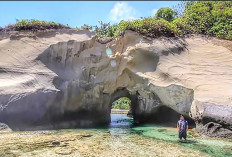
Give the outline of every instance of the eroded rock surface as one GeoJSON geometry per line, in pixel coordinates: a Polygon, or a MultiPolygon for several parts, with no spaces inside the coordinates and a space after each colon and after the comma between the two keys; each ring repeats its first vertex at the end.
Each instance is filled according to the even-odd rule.
{"type": "Polygon", "coordinates": [[[0,121],[5,123],[15,130],[54,128],[67,128],[79,126],[90,126],[109,123],[111,106],[113,101],[123,96],[130,98],[132,102],[131,108],[135,121],[139,123],[151,121],[176,121],[178,114],[183,114],[194,119],[201,130],[208,122],[214,122],[231,131],[232,122],[231,95],[232,53],[228,48],[214,44],[216,39],[210,40],[203,37],[192,37],[183,39],[177,38],[169,38],[147,39],[129,30],[123,35],[107,43],[99,43],[93,33],[85,31],[59,32],[35,33],[33,37],[24,34],[13,34],[19,38],[11,38],[4,36],[0,42],[0,102],[1,106],[0,121]],[[114,53],[110,57],[105,54],[108,47],[114,53]]]}

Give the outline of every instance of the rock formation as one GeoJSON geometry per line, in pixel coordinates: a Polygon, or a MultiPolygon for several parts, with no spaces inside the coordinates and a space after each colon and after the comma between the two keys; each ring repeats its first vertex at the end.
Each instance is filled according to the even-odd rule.
{"type": "Polygon", "coordinates": [[[121,97],[125,96],[131,99],[132,103],[131,107],[134,120],[139,123],[164,120],[169,121],[176,121],[179,113],[189,117],[195,121],[198,129],[205,134],[206,128],[212,123],[221,127],[226,134],[221,133],[216,135],[230,136],[232,128],[232,76],[232,54],[230,48],[231,42],[215,39],[206,39],[205,37],[195,36],[183,38],[165,38],[149,39],[127,30],[124,35],[106,43],[100,42],[92,32],[86,31],[60,30],[62,31],[54,31],[33,33],[23,32],[12,32],[8,34],[1,34],[0,47],[0,108],[0,122],[6,123],[14,130],[24,130],[52,128],[67,128],[79,126],[90,126],[109,123],[112,102],[121,97]],[[113,56],[107,56],[106,51],[107,47],[112,50],[113,56]]]}

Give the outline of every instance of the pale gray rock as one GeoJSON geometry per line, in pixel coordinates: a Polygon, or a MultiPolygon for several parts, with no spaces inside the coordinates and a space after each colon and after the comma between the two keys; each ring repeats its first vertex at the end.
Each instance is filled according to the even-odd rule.
{"type": "Polygon", "coordinates": [[[221,136],[224,129],[231,130],[232,122],[231,95],[228,94],[231,90],[230,82],[232,82],[230,70],[231,62],[220,62],[226,58],[232,58],[230,50],[207,41],[202,37],[196,37],[183,39],[177,38],[168,38],[148,39],[128,30],[124,35],[108,41],[99,42],[93,32],[85,31],[60,31],[55,32],[41,32],[37,34],[14,32],[12,36],[18,36],[17,40],[8,37],[11,35],[1,35],[0,46],[0,122],[5,123],[15,130],[51,129],[80,127],[88,127],[98,125],[107,125],[110,121],[110,114],[112,102],[123,96],[131,98],[131,113],[136,123],[157,122],[169,122],[176,123],[180,113],[192,119],[204,134],[212,134],[216,131],[204,129],[215,123],[217,132],[216,136],[221,136]],[[109,47],[112,51],[113,56],[107,56],[106,51],[109,47]],[[226,56],[215,61],[218,56],[217,51],[226,56]],[[203,60],[202,54],[209,57],[203,60]],[[223,78],[220,77],[223,71],[223,78]]]}

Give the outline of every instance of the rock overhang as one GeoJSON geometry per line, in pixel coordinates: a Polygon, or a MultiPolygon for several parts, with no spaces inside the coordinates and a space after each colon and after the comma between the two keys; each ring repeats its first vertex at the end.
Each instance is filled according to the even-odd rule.
{"type": "MultiPolygon", "coordinates": [[[[82,41],[83,35],[70,40],[65,35],[66,40],[61,41],[55,38],[57,43],[46,41],[52,43],[46,48],[44,47],[42,52],[33,54],[36,58],[29,60],[24,60],[29,64],[32,62],[41,65],[37,67],[43,68],[43,72],[39,71],[40,75],[45,71],[47,72],[43,79],[38,79],[29,86],[34,89],[38,90],[43,89],[51,89],[51,87],[56,90],[52,97],[48,97],[46,102],[43,102],[41,96],[38,96],[38,103],[45,107],[46,113],[41,117],[37,117],[35,124],[42,122],[54,123],[59,128],[58,122],[67,123],[66,127],[68,127],[70,121],[79,121],[70,125],[71,126],[84,124],[83,120],[93,121],[89,125],[102,122],[109,122],[109,115],[104,115],[109,113],[109,106],[112,97],[117,90],[121,89],[125,89],[129,91],[130,95],[134,97],[134,116],[138,119],[145,118],[140,121],[145,121],[159,112],[159,106],[166,106],[179,114],[183,114],[199,121],[193,109],[194,105],[193,101],[200,101],[195,97],[195,92],[197,92],[189,82],[185,83],[183,77],[169,71],[171,63],[175,67],[184,66],[188,68],[183,72],[189,72],[192,64],[187,65],[180,62],[188,57],[189,51],[193,51],[191,46],[199,42],[192,39],[171,38],[147,39],[140,36],[136,33],[129,31],[127,33],[107,43],[102,44],[96,41],[96,37],[89,37],[82,41]],[[111,48],[114,56],[108,57],[106,54],[106,48],[111,48]],[[87,112],[91,119],[84,116],[66,116],[69,115],[81,115],[87,112]],[[45,83],[49,85],[35,87],[36,85],[45,83]],[[115,61],[116,65],[112,67],[111,60],[115,61]],[[99,120],[95,120],[98,116],[99,120]]],[[[210,117],[219,123],[223,120],[221,114],[211,112],[216,105],[211,103],[204,112],[205,117],[210,117]]],[[[17,99],[10,105],[21,104],[27,104],[33,108],[34,102],[21,99],[17,99]]],[[[230,116],[228,113],[223,119],[227,126],[231,126],[230,116]]],[[[12,115],[5,111],[1,111],[0,115],[5,115],[6,120],[12,115]]],[[[33,112],[32,110],[26,110],[22,108],[15,112],[33,112]]],[[[7,98],[3,96],[2,103],[7,102],[7,98]]],[[[220,106],[220,112],[224,110],[224,106],[220,106]]],[[[31,39],[33,44],[35,40],[42,42],[38,39],[31,39]]],[[[38,69],[34,67],[37,71],[35,77],[36,79],[38,69]]],[[[13,98],[16,93],[12,93],[13,98]]],[[[58,34],[59,38],[63,35],[58,34]]],[[[13,86],[8,88],[15,88],[13,86]]],[[[46,38],[52,38],[51,36],[46,38]]]]}

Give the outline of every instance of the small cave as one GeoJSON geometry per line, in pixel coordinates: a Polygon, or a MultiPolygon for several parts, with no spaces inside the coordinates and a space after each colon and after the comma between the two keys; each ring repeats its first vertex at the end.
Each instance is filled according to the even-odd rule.
{"type": "MultiPolygon", "coordinates": [[[[179,119],[181,114],[170,108],[166,106],[160,106],[155,113],[152,117],[152,121],[158,124],[166,125],[175,127],[177,123],[177,122],[179,119]]],[[[185,117],[185,120],[187,120],[190,128],[192,128],[196,127],[194,120],[187,116],[183,116],[185,117]]]]}
{"type": "MultiPolygon", "coordinates": [[[[138,93],[134,95],[130,94],[128,90],[126,89],[120,89],[118,90],[112,94],[110,103],[109,107],[109,111],[110,121],[111,122],[115,120],[115,117],[113,117],[112,118],[112,114],[124,114],[124,118],[128,117],[133,118],[133,124],[137,125],[150,124],[155,124],[167,126],[176,127],[177,121],[178,121],[180,117],[180,113],[179,113],[172,109],[166,106],[162,105],[158,107],[151,112],[149,113],[145,112],[141,112],[141,111],[139,107],[138,93]],[[127,106],[127,110],[123,111],[118,111],[118,113],[114,111],[112,112],[112,109],[114,109],[115,102],[120,101],[124,101],[128,101],[129,106],[127,106]]],[[[194,120],[187,116],[184,118],[188,121],[190,129],[191,128],[195,128],[196,126],[194,120]]],[[[115,115],[113,115],[113,116],[117,116],[115,115]]]]}

